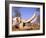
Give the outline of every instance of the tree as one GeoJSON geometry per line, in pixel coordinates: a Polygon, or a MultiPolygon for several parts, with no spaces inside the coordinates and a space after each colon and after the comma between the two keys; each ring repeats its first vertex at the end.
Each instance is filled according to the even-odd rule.
{"type": "Polygon", "coordinates": [[[19,10],[20,10],[20,7],[13,7],[12,10],[12,15],[13,19],[15,17],[21,17],[21,14],[19,10]]]}
{"type": "Polygon", "coordinates": [[[17,10],[15,10],[15,14],[16,12],[15,16],[17,17],[21,17],[21,13],[17,10]]]}

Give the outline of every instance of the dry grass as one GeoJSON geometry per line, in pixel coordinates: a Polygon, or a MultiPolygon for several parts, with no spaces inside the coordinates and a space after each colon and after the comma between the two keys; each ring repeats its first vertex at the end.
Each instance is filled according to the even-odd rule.
{"type": "Polygon", "coordinates": [[[16,26],[12,26],[12,31],[19,31],[30,30],[39,30],[40,29],[40,25],[36,24],[30,24],[32,25],[28,25],[22,26],[24,25],[16,26]]]}

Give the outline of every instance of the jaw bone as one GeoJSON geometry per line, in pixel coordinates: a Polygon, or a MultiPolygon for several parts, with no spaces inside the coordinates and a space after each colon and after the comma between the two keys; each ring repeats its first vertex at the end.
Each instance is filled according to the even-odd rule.
{"type": "Polygon", "coordinates": [[[32,17],[29,19],[23,22],[29,22],[33,23],[37,18],[36,14],[34,13],[32,17]]]}
{"type": "MultiPolygon", "coordinates": [[[[19,17],[18,16],[19,21],[23,22],[21,23],[26,23],[31,22],[32,24],[35,20],[36,22],[37,17],[35,13],[34,13],[32,17],[30,19],[26,20],[22,19],[19,17]]],[[[18,17],[15,17],[14,19],[13,17],[13,22],[14,20],[13,25],[17,24],[16,23],[16,19],[18,17]]]]}

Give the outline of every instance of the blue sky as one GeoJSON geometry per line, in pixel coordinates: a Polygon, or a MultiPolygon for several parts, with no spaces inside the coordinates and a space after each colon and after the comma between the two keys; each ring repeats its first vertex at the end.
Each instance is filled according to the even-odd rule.
{"type": "Polygon", "coordinates": [[[24,19],[26,19],[31,18],[34,13],[36,13],[36,15],[40,15],[40,9],[39,8],[35,8],[34,6],[34,8],[30,7],[12,7],[12,16],[15,17],[16,11],[16,10],[20,12],[21,13],[21,17],[24,19]]]}

